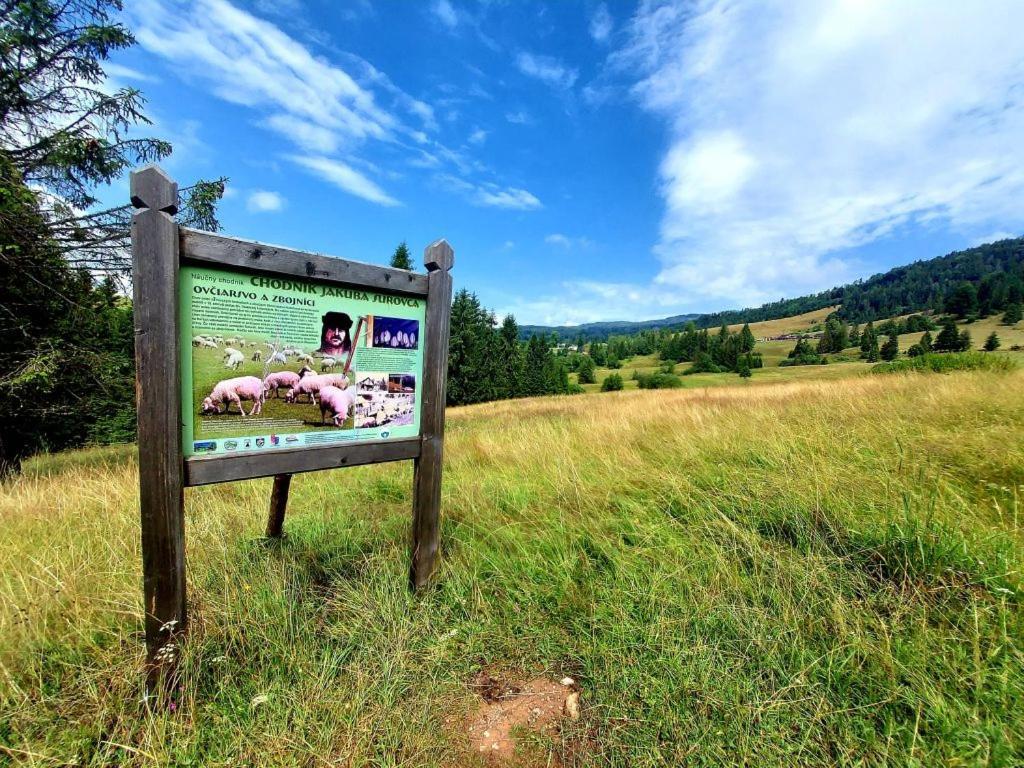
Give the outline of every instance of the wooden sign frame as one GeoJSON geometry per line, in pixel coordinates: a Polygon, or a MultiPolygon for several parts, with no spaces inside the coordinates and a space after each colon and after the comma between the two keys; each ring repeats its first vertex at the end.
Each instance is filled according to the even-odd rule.
{"type": "Polygon", "coordinates": [[[435,569],[439,545],[439,523],[448,347],[454,252],[443,238],[425,249],[426,275],[258,243],[180,227],[174,218],[177,211],[177,184],[154,164],[131,173],[133,286],[137,378],[138,448],[148,681],[150,686],[176,666],[181,639],[187,628],[184,528],[184,487],[270,476],[274,477],[266,532],[268,537],[281,537],[292,473],[410,459],[415,462],[409,585],[414,589],[425,586],[435,569]],[[211,456],[183,456],[178,291],[180,266],[223,267],[252,273],[281,275],[426,299],[420,432],[416,437],[211,456]]]}

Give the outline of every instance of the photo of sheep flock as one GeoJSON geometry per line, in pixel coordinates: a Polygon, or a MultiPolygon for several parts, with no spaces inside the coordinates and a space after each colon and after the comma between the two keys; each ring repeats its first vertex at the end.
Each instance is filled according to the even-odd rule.
{"type": "Polygon", "coordinates": [[[0,767],[602,768],[1023,768],[1024,752],[1024,2],[781,0],[9,0],[0,14],[0,767]]]}
{"type": "Polygon", "coordinates": [[[215,436],[230,436],[251,433],[253,429],[242,420],[246,416],[258,416],[279,425],[277,431],[296,432],[331,428],[353,429],[356,403],[353,396],[344,411],[329,400],[321,410],[320,387],[329,386],[345,391],[358,375],[354,372],[346,374],[334,359],[319,354],[315,357],[296,347],[264,341],[201,333],[196,335],[192,349],[192,399],[197,417],[195,432],[196,439],[215,436]],[[237,393],[233,388],[223,397],[203,406],[221,383],[239,381],[237,393]]]}

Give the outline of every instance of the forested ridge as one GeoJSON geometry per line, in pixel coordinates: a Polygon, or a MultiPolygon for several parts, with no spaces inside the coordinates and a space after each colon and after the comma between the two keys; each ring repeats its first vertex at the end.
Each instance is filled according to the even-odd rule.
{"type": "Polygon", "coordinates": [[[719,326],[779,319],[841,304],[840,317],[850,323],[861,323],[915,312],[943,310],[949,297],[966,282],[973,285],[983,312],[1004,309],[1011,286],[1024,287],[1024,237],[1003,240],[894,268],[866,279],[805,296],[775,301],[756,307],[697,315],[685,315],[634,323],[617,321],[558,327],[522,326],[521,335],[556,333],[563,340],[604,340],[612,335],[637,333],[642,330],[681,329],[692,319],[697,328],[715,328],[719,326]]]}

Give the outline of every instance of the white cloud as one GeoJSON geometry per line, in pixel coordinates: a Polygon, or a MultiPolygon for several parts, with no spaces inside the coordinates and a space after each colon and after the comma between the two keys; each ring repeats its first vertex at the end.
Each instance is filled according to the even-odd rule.
{"type": "Polygon", "coordinates": [[[531,123],[533,118],[524,110],[518,110],[518,111],[506,113],[506,119],[509,123],[522,125],[531,123]]]}
{"type": "Polygon", "coordinates": [[[484,143],[488,135],[488,132],[482,129],[476,128],[471,134],[468,139],[468,143],[479,145],[484,143]]]}
{"type": "Polygon", "coordinates": [[[521,324],[572,325],[590,322],[616,320],[640,320],[664,317],[678,311],[678,296],[676,292],[635,283],[621,283],[594,281],[565,281],[557,287],[559,291],[526,298],[513,296],[498,302],[498,317],[512,313],[521,324]]]}
{"type": "Polygon", "coordinates": [[[247,202],[247,210],[251,212],[274,212],[282,210],[285,205],[285,199],[277,192],[261,190],[256,190],[250,193],[247,202]]]}
{"type": "Polygon", "coordinates": [[[541,202],[535,195],[524,189],[509,187],[502,187],[493,183],[476,184],[450,174],[438,174],[435,178],[438,183],[449,190],[460,194],[475,205],[485,207],[493,207],[512,210],[533,210],[543,207],[541,202]]]}
{"type": "Polygon", "coordinates": [[[607,40],[613,29],[614,25],[614,21],[605,3],[601,3],[597,8],[591,18],[589,28],[590,33],[593,39],[599,42],[603,42],[607,40]]]}
{"type": "Polygon", "coordinates": [[[209,80],[215,93],[229,102],[260,109],[270,108],[275,111],[334,132],[350,141],[388,138],[402,128],[400,121],[377,104],[374,93],[364,88],[345,70],[311,54],[305,47],[272,24],[234,7],[225,0],[201,0],[188,10],[168,4],[162,0],[139,0],[131,6],[137,17],[135,27],[137,39],[148,50],[172,60],[193,74],[209,80]]]}
{"type": "Polygon", "coordinates": [[[445,26],[450,29],[454,29],[458,24],[458,17],[454,8],[449,0],[436,0],[432,7],[432,11],[435,17],[445,26]]]}
{"type": "Polygon", "coordinates": [[[375,183],[342,161],[325,157],[311,156],[300,156],[292,155],[289,159],[343,190],[356,196],[372,202],[387,206],[396,206],[401,204],[386,193],[375,183]]]}
{"type": "Polygon", "coordinates": [[[544,239],[545,243],[566,249],[590,247],[593,243],[588,237],[571,237],[561,233],[553,233],[548,235],[544,239]]]}
{"type": "MultiPolygon", "coordinates": [[[[372,167],[356,154],[361,147],[378,141],[409,166],[422,168],[449,163],[461,174],[490,172],[480,162],[447,148],[429,135],[438,128],[433,106],[404,92],[385,74],[355,54],[332,49],[330,59],[312,54],[304,45],[271,23],[234,6],[227,0],[198,0],[187,6],[168,0],[134,0],[128,13],[141,46],[173,62],[179,71],[207,84],[221,99],[259,112],[258,124],[287,138],[299,152],[291,159],[352,194],[385,205],[397,205],[398,201],[353,167],[372,167]]],[[[499,205],[508,195],[507,206],[531,206],[523,190],[493,190],[485,183],[479,198],[499,205]]],[[[461,18],[461,13],[443,0],[436,7],[461,18]]],[[[472,144],[481,144],[487,133],[479,130],[469,138],[472,144]]],[[[373,168],[374,177],[387,178],[396,172],[373,168]]],[[[478,22],[467,15],[469,26],[478,22]]]]}
{"type": "Polygon", "coordinates": [[[158,82],[158,78],[152,75],[140,72],[135,69],[110,62],[104,62],[102,66],[105,75],[109,78],[116,81],[130,80],[146,82],[158,82]]]}
{"type": "Polygon", "coordinates": [[[306,151],[329,154],[334,152],[338,148],[339,138],[335,132],[320,125],[286,114],[276,114],[269,117],[266,121],[266,125],[289,139],[306,151]]]}
{"type": "Polygon", "coordinates": [[[942,228],[966,234],[1018,229],[1024,224],[1024,169],[1018,149],[1024,131],[1024,76],[1018,30],[1024,25],[1024,3],[999,0],[981,4],[823,0],[779,0],[766,9],[763,4],[706,0],[702,2],[645,2],[631,21],[629,46],[611,59],[621,73],[642,73],[633,91],[644,107],[665,119],[671,130],[670,144],[659,167],[665,208],[657,252],[664,264],[655,284],[675,291],[679,304],[711,309],[727,305],[750,305],[839,284],[857,275],[844,250],[886,237],[903,226],[942,228]]]}
{"type": "Polygon", "coordinates": [[[567,90],[572,88],[578,77],[578,71],[568,67],[553,57],[532,54],[527,52],[520,52],[516,59],[516,63],[520,71],[525,75],[538,79],[556,89],[567,90]]]}
{"type": "Polygon", "coordinates": [[[483,206],[517,210],[530,210],[542,207],[541,201],[527,190],[509,187],[504,189],[493,185],[486,185],[478,189],[475,200],[478,204],[483,206]]]}

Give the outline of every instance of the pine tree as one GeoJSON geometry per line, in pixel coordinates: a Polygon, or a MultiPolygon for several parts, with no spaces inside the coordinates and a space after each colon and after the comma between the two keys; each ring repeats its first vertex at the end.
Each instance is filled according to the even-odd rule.
{"type": "Polygon", "coordinates": [[[861,357],[867,358],[872,348],[877,349],[877,339],[874,327],[873,322],[869,321],[860,337],[860,341],[861,357]]]}
{"type": "Polygon", "coordinates": [[[748,323],[744,324],[740,332],[741,344],[741,351],[745,353],[753,352],[756,342],[748,323]]]}
{"type": "Polygon", "coordinates": [[[578,382],[581,384],[588,384],[595,383],[595,365],[593,359],[588,355],[584,355],[580,362],[578,370],[578,382]]]}
{"type": "Polygon", "coordinates": [[[405,240],[403,240],[396,248],[390,259],[390,267],[410,271],[414,269],[410,253],[405,240]]]}
{"type": "Polygon", "coordinates": [[[511,313],[505,317],[498,335],[499,339],[498,348],[498,364],[501,372],[498,389],[498,397],[513,398],[522,395],[522,382],[524,361],[522,347],[518,341],[519,329],[514,317],[511,313]]]}
{"type": "Polygon", "coordinates": [[[848,345],[854,347],[859,347],[860,343],[860,326],[856,322],[850,329],[848,336],[848,345]]]}
{"type": "Polygon", "coordinates": [[[996,332],[994,330],[987,338],[984,345],[984,349],[989,352],[997,350],[1001,346],[1001,342],[996,332]]]}
{"type": "Polygon", "coordinates": [[[1012,326],[1021,321],[1022,317],[1022,308],[1020,303],[1011,303],[1006,308],[1002,320],[1002,325],[1012,326]]]}
{"type": "Polygon", "coordinates": [[[739,376],[742,378],[747,379],[751,377],[752,373],[748,356],[745,355],[739,359],[737,370],[739,376]]]}
{"type": "Polygon", "coordinates": [[[535,334],[530,337],[527,347],[524,365],[524,377],[523,394],[530,396],[542,395],[546,393],[548,385],[547,377],[548,373],[548,359],[551,355],[550,350],[546,342],[546,338],[535,334]]]}
{"type": "Polygon", "coordinates": [[[878,362],[880,355],[880,353],[877,336],[872,332],[869,338],[869,348],[865,355],[867,362],[871,363],[878,362]]]}
{"type": "Polygon", "coordinates": [[[891,333],[885,343],[880,350],[880,357],[886,361],[893,361],[899,354],[899,341],[896,333],[891,333]]]}
{"type": "Polygon", "coordinates": [[[925,331],[917,344],[922,353],[928,353],[932,351],[933,347],[933,341],[931,333],[929,331],[925,331]]]}
{"type": "Polygon", "coordinates": [[[972,338],[970,332],[965,329],[959,333],[956,350],[959,351],[969,351],[972,346],[972,338]]]}
{"type": "Polygon", "coordinates": [[[935,340],[934,349],[940,352],[947,352],[956,351],[959,346],[959,337],[955,323],[952,318],[947,318],[943,323],[942,328],[935,340]]]}
{"type": "Polygon", "coordinates": [[[954,315],[959,318],[964,318],[976,314],[978,309],[978,305],[977,290],[973,284],[968,282],[962,282],[948,297],[946,301],[945,308],[946,312],[954,315]]]}

